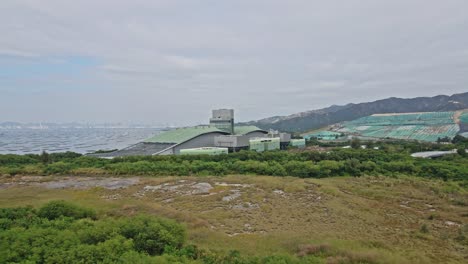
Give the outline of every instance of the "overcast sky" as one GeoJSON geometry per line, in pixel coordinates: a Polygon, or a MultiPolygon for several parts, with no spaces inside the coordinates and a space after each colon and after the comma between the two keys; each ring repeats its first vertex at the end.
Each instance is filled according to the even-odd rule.
{"type": "Polygon", "coordinates": [[[212,108],[235,108],[237,120],[250,120],[276,115],[284,115],[339,104],[363,102],[390,97],[409,97],[468,92],[468,0],[325,0],[321,1],[227,0],[184,1],[168,0],[71,0],[0,0],[0,121],[105,122],[127,121],[152,123],[187,124],[206,123],[212,108]]]}

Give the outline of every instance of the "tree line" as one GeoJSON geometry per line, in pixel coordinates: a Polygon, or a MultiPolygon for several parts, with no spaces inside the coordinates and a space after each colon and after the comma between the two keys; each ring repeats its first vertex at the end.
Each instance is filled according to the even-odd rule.
{"type": "Polygon", "coordinates": [[[168,156],[137,156],[108,159],[101,159],[70,152],[64,153],[44,153],[40,155],[0,155],[0,174],[7,175],[131,175],[166,176],[215,175],[244,174],[282,176],[292,176],[306,178],[319,178],[335,176],[355,176],[376,175],[393,176],[406,175],[468,182],[468,159],[466,155],[458,154],[451,155],[436,159],[429,159],[411,158],[410,153],[411,147],[393,144],[381,146],[377,149],[347,149],[337,148],[322,152],[314,151],[271,151],[260,153],[248,151],[215,156],[201,155],[188,156],[184,155],[168,156]]]}

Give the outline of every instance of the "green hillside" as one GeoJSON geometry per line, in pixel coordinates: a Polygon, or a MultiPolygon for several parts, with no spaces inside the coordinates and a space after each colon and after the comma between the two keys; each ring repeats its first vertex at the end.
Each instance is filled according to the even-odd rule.
{"type": "MultiPolygon", "coordinates": [[[[439,139],[446,138],[453,138],[460,130],[460,126],[454,122],[454,116],[455,112],[426,112],[424,113],[383,114],[377,114],[342,123],[331,127],[329,131],[350,135],[373,139],[381,139],[386,138],[435,142],[439,139]]],[[[462,114],[461,119],[468,117],[462,114]]]]}

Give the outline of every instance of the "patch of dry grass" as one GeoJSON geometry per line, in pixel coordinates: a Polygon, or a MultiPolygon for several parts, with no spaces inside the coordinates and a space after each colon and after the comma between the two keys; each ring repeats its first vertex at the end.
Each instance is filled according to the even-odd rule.
{"type": "MultiPolygon", "coordinates": [[[[27,185],[27,179],[9,178],[0,179],[0,183],[16,183],[0,188],[0,207],[31,205],[38,206],[52,200],[61,199],[75,202],[82,206],[95,207],[101,214],[114,215],[134,215],[142,212],[172,218],[187,224],[190,242],[204,248],[213,248],[223,251],[235,249],[245,254],[260,255],[283,253],[302,255],[321,255],[330,263],[463,263],[468,256],[465,234],[467,191],[456,184],[415,178],[362,177],[357,178],[302,179],[290,177],[243,176],[233,175],[222,177],[175,177],[141,178],[139,183],[124,189],[111,190],[100,187],[85,190],[65,189],[46,189],[27,185]],[[189,194],[193,183],[209,183],[214,187],[204,194],[189,194]],[[143,191],[145,186],[163,185],[177,186],[172,190],[143,191]],[[240,197],[228,201],[222,198],[239,191],[240,197]]],[[[46,180],[55,180],[50,177],[46,180]]]]}

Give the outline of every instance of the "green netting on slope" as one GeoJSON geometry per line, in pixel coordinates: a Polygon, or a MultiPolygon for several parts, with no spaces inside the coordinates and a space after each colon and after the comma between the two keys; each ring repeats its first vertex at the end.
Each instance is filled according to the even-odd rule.
{"type": "Polygon", "coordinates": [[[460,122],[463,123],[467,123],[468,125],[468,112],[463,113],[460,117],[460,122]]]}
{"type": "Polygon", "coordinates": [[[430,112],[426,113],[421,113],[419,117],[419,118],[423,120],[434,119],[453,119],[454,112],[430,112]]]}
{"type": "Polygon", "coordinates": [[[406,123],[410,120],[417,120],[417,118],[418,114],[411,114],[407,115],[403,115],[385,116],[370,116],[357,119],[353,121],[347,122],[351,125],[357,126],[362,125],[367,125],[365,126],[374,125],[385,125],[402,124],[406,123]]]}
{"type": "Polygon", "coordinates": [[[330,131],[318,131],[320,132],[311,133],[304,136],[304,138],[308,140],[312,138],[317,138],[321,140],[334,140],[341,136],[341,133],[334,132],[330,131]]]}
{"type": "Polygon", "coordinates": [[[360,118],[353,121],[348,122],[344,123],[350,126],[358,126],[362,125],[369,126],[384,126],[407,125],[432,125],[453,124],[453,118],[454,112],[430,112],[426,113],[405,114],[385,115],[377,115],[360,118]]]}
{"type": "Polygon", "coordinates": [[[403,138],[401,139],[407,138],[411,138],[411,137],[414,133],[420,129],[420,126],[403,126],[399,127],[395,127],[389,131],[388,130],[387,136],[391,138],[403,138]]]}
{"type": "Polygon", "coordinates": [[[341,132],[348,131],[348,133],[354,133],[360,135],[364,137],[381,138],[385,138],[406,139],[411,140],[430,141],[435,142],[438,138],[442,138],[446,137],[453,138],[457,134],[459,130],[459,126],[455,124],[451,124],[449,125],[420,125],[398,126],[368,126],[367,130],[362,127],[348,127],[338,130],[341,132]]]}
{"type": "MultiPolygon", "coordinates": [[[[454,112],[428,112],[424,113],[377,115],[364,117],[348,122],[344,122],[342,127],[336,130],[338,132],[347,133],[365,137],[380,138],[385,138],[408,139],[424,141],[437,141],[437,139],[447,137],[452,138],[457,134],[460,129],[458,125],[453,121],[454,112]]],[[[468,112],[466,117],[468,120],[468,112]]]]}
{"type": "Polygon", "coordinates": [[[459,126],[456,124],[451,124],[453,125],[437,126],[429,126],[423,127],[411,137],[417,140],[428,141],[437,141],[438,138],[446,138],[444,137],[453,138],[457,134],[459,130],[459,126]]]}

